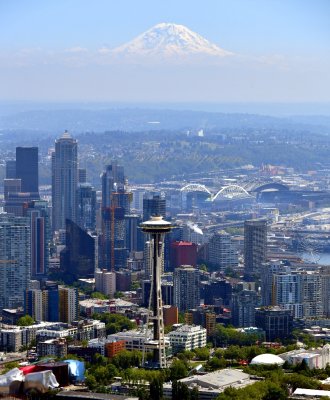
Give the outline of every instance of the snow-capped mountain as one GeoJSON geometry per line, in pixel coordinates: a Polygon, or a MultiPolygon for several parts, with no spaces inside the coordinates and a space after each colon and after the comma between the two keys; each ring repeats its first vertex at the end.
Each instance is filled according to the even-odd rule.
{"type": "Polygon", "coordinates": [[[168,57],[192,56],[196,55],[201,56],[212,56],[223,57],[233,54],[229,52],[208,41],[208,40],[184,26],[171,23],[160,23],[135,38],[131,41],[116,48],[110,52],[114,55],[127,57],[136,56],[151,57],[155,56],[168,57]]]}

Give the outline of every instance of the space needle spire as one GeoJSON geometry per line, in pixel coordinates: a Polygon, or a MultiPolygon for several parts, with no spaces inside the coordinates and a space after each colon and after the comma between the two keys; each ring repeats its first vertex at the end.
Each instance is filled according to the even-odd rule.
{"type": "Polygon", "coordinates": [[[142,223],[141,226],[143,232],[150,235],[153,250],[152,255],[153,261],[152,266],[151,283],[148,320],[153,322],[153,335],[152,340],[145,340],[143,352],[143,362],[145,367],[156,368],[166,368],[166,351],[164,331],[161,285],[161,260],[164,236],[171,231],[172,227],[170,222],[165,221],[162,216],[153,216],[150,220],[142,223]],[[152,350],[153,356],[152,363],[145,362],[145,354],[146,350],[152,350]]]}

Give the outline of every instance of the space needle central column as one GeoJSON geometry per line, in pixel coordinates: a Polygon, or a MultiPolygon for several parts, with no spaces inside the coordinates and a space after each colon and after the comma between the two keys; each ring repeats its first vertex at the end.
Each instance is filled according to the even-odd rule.
{"type": "Polygon", "coordinates": [[[161,268],[160,261],[162,253],[163,239],[165,234],[170,232],[172,228],[171,223],[166,221],[160,216],[155,216],[150,220],[142,223],[141,226],[143,232],[150,235],[152,241],[153,251],[153,260],[151,280],[151,288],[149,308],[149,313],[152,314],[149,318],[153,321],[153,340],[144,345],[153,351],[153,357],[152,368],[162,368],[166,367],[166,353],[164,331],[161,285],[161,268]]]}

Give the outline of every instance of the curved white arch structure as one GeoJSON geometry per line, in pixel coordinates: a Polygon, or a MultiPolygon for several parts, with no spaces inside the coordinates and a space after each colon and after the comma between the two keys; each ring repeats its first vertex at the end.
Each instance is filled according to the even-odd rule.
{"type": "Polygon", "coordinates": [[[212,198],[212,201],[214,201],[219,198],[219,199],[226,200],[235,200],[253,198],[253,196],[248,193],[244,188],[238,185],[227,185],[229,186],[225,186],[218,191],[212,198]]]}
{"type": "Polygon", "coordinates": [[[204,192],[210,194],[208,195],[212,195],[210,191],[204,185],[198,184],[194,184],[188,184],[179,190],[182,192],[204,192]]]}

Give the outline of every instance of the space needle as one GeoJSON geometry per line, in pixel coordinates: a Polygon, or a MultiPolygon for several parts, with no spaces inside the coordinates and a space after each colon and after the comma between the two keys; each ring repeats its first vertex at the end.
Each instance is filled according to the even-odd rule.
{"type": "Polygon", "coordinates": [[[143,352],[143,366],[150,368],[166,368],[166,351],[163,316],[161,285],[161,260],[163,245],[163,241],[165,234],[170,232],[172,228],[171,223],[164,220],[162,216],[153,216],[150,220],[142,223],[141,226],[143,232],[150,235],[153,248],[152,255],[153,261],[152,266],[151,283],[147,329],[148,331],[148,324],[151,320],[153,323],[153,336],[151,340],[145,340],[143,352]],[[145,362],[145,354],[146,350],[151,350],[153,355],[152,362],[145,362]]]}

